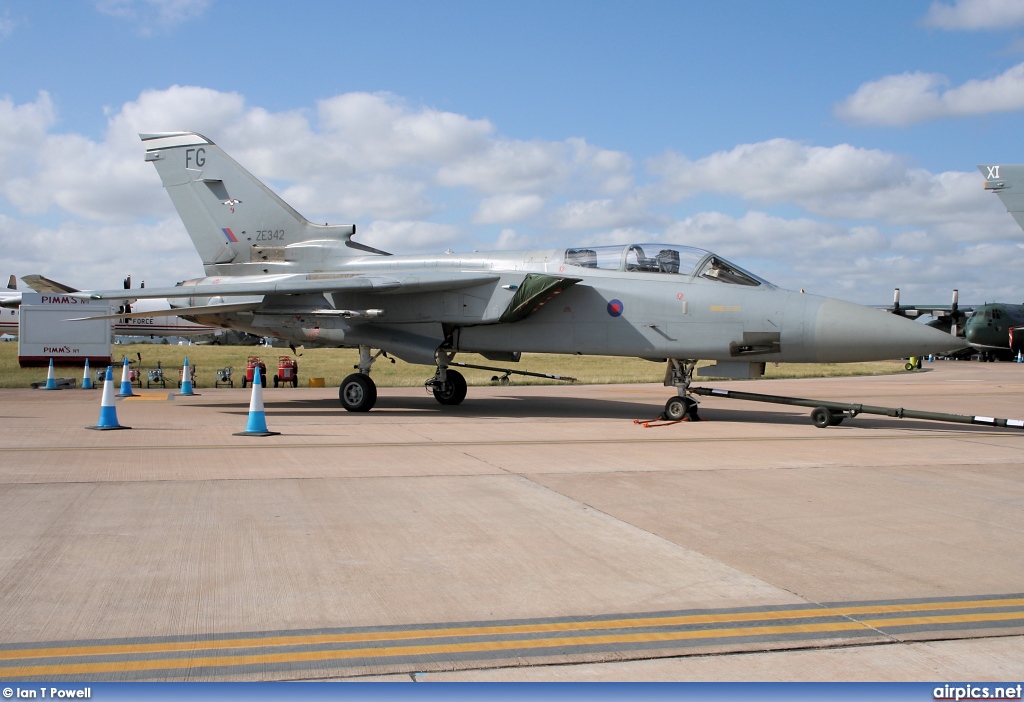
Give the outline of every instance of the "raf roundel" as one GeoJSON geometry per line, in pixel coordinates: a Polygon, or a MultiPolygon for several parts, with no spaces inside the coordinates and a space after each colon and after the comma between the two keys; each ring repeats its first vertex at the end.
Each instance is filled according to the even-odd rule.
{"type": "Polygon", "coordinates": [[[622,302],[617,299],[613,299],[608,303],[607,308],[608,314],[613,317],[618,317],[622,314],[624,310],[624,306],[622,302]]]}

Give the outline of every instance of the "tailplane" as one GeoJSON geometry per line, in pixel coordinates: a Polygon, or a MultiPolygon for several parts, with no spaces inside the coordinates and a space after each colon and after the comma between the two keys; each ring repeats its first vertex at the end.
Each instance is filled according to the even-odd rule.
{"type": "Polygon", "coordinates": [[[387,253],[352,241],[356,225],[318,225],[310,222],[236,162],[208,138],[193,132],[139,134],[146,147],[145,160],[153,163],[202,260],[208,275],[317,270],[322,269],[325,259],[387,253]]]}

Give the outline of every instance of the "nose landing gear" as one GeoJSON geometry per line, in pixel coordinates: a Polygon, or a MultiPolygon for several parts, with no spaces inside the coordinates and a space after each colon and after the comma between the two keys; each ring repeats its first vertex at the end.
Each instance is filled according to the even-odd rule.
{"type": "Polygon", "coordinates": [[[698,403],[692,397],[673,397],[666,402],[663,414],[663,419],[671,421],[682,421],[685,417],[690,421],[700,421],[698,413],[698,403]]]}
{"type": "Polygon", "coordinates": [[[676,388],[678,395],[667,400],[663,413],[663,419],[671,421],[681,421],[685,418],[689,421],[701,421],[698,412],[699,406],[697,400],[687,394],[697,362],[692,360],[668,359],[664,385],[676,388]]]}

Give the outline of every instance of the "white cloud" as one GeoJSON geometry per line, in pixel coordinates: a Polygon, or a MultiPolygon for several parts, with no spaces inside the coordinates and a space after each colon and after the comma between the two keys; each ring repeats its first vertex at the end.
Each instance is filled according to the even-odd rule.
{"type": "Polygon", "coordinates": [[[1024,24],[1024,4],[1017,0],[954,0],[953,5],[945,2],[933,1],[924,19],[925,25],[948,30],[1003,30],[1024,24]]]}
{"type": "Polygon", "coordinates": [[[320,101],[317,107],[318,122],[324,134],[323,142],[325,162],[341,163],[356,172],[450,162],[483,150],[494,127],[486,120],[472,120],[463,115],[426,108],[413,111],[396,96],[388,94],[349,93],[320,101]]]}
{"type": "Polygon", "coordinates": [[[455,226],[419,221],[374,221],[367,228],[359,228],[357,238],[361,243],[390,252],[409,253],[428,251],[437,252],[440,247],[456,243],[460,237],[460,230],[455,226]]]}
{"type": "Polygon", "coordinates": [[[892,225],[935,227],[964,240],[987,236],[1011,237],[1020,235],[998,201],[983,189],[981,181],[974,172],[950,172],[935,174],[920,168],[910,168],[893,154],[844,144],[831,147],[816,147],[785,139],[775,139],[754,144],[746,144],[693,161],[671,152],[650,162],[649,169],[663,178],[649,196],[675,202],[701,192],[728,194],[762,205],[795,204],[810,213],[832,219],[873,220],[892,225]]]}
{"type": "Polygon", "coordinates": [[[534,194],[525,194],[508,193],[502,195],[498,195],[482,200],[472,218],[473,222],[477,224],[504,224],[520,222],[536,215],[544,208],[544,198],[534,194]]]}
{"type": "Polygon", "coordinates": [[[887,76],[861,85],[855,93],[835,107],[835,114],[848,121],[861,124],[892,126],[904,126],[935,119],[1024,110],[1024,63],[1012,67],[994,78],[969,80],[959,87],[945,89],[950,83],[944,75],[918,72],[887,76]]]}
{"type": "Polygon", "coordinates": [[[0,98],[0,184],[16,169],[25,167],[26,163],[31,162],[35,151],[45,141],[48,131],[56,121],[52,102],[47,92],[41,90],[34,102],[16,106],[9,97],[0,98]]]}
{"type": "Polygon", "coordinates": [[[753,201],[773,203],[855,192],[868,192],[891,186],[895,173],[902,172],[903,168],[896,156],[881,151],[854,147],[847,144],[830,147],[815,147],[787,139],[773,139],[765,142],[739,145],[730,151],[721,151],[694,161],[677,154],[669,153],[651,160],[648,169],[662,177],[663,196],[677,200],[702,191],[738,193],[753,201]]]}
{"type": "Polygon", "coordinates": [[[571,230],[584,230],[618,228],[656,223],[658,219],[649,210],[642,198],[630,197],[622,199],[606,198],[582,201],[574,201],[567,203],[554,212],[551,218],[552,225],[558,229],[571,230]]]}
{"type": "Polygon", "coordinates": [[[210,0],[99,0],[95,6],[100,13],[134,23],[141,34],[148,35],[156,28],[166,31],[192,19],[197,19],[205,13],[210,4],[210,0]]]}
{"type": "Polygon", "coordinates": [[[632,157],[574,138],[557,141],[512,139],[499,133],[491,121],[414,105],[390,94],[351,93],[328,98],[314,105],[276,112],[246,103],[244,96],[191,85],[142,92],[135,100],[107,110],[108,126],[102,140],[59,130],[56,112],[46,92],[24,105],[0,97],[0,213],[0,242],[15,273],[40,272],[85,287],[109,285],[130,273],[155,285],[201,275],[201,266],[136,133],[183,129],[204,132],[313,221],[356,222],[359,241],[396,253],[438,252],[448,248],[557,248],[574,244],[670,240],[714,249],[778,283],[867,301],[887,299],[892,286],[938,290],[950,280],[1002,289],[1014,282],[1024,260],[1023,234],[975,172],[934,173],[910,165],[892,153],[845,144],[820,146],[776,138],[693,158],[668,152],[645,163],[638,186],[632,157]],[[995,250],[1002,258],[990,279],[957,269],[957,257],[989,261],[995,250]],[[727,197],[736,205],[733,212],[693,212],[691,204],[706,195],[727,197]]]}
{"type": "Polygon", "coordinates": [[[177,215],[151,224],[141,223],[98,225],[89,222],[67,221],[48,228],[0,214],[0,231],[5,247],[5,265],[10,267],[6,274],[14,273],[19,276],[38,273],[74,287],[88,289],[120,287],[120,281],[131,272],[135,281],[148,281],[149,285],[172,285],[176,282],[201,275],[200,261],[177,215]]]}
{"type": "Polygon", "coordinates": [[[504,191],[520,192],[534,190],[548,190],[556,181],[564,181],[570,173],[566,145],[555,142],[530,142],[499,139],[489,143],[486,148],[451,163],[442,165],[437,174],[437,183],[448,187],[467,186],[486,193],[496,193],[504,191]]]}
{"type": "Polygon", "coordinates": [[[528,250],[536,247],[536,242],[533,237],[519,233],[513,229],[507,228],[501,230],[498,238],[493,247],[496,250],[505,251],[524,250],[528,250]]]}
{"type": "Polygon", "coordinates": [[[342,213],[351,220],[382,217],[402,219],[427,217],[433,213],[435,207],[425,194],[426,183],[389,174],[369,174],[360,178],[355,177],[342,180],[306,179],[299,183],[288,187],[279,193],[283,199],[309,218],[319,220],[318,213],[324,213],[324,218],[337,217],[342,213]]]}
{"type": "Polygon", "coordinates": [[[0,15],[0,39],[4,39],[11,36],[18,23],[10,17],[9,11],[5,11],[2,17],[0,15]]]}

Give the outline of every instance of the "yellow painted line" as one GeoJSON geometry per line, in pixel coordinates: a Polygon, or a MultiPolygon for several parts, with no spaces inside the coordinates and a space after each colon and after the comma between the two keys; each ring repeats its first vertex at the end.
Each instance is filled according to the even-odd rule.
{"type": "Polygon", "coordinates": [[[390,658],[394,657],[501,651],[529,648],[545,648],[657,642],[670,642],[696,639],[762,636],[798,633],[828,633],[840,631],[870,630],[859,622],[842,622],[833,624],[808,624],[677,632],[659,632],[582,637],[567,637],[529,640],[499,641],[334,650],[168,659],[140,660],[93,663],[36,665],[0,669],[5,678],[141,671],[183,668],[189,669],[213,667],[338,660],[357,658],[390,658]]]}
{"type": "MultiPolygon", "coordinates": [[[[1024,598],[951,602],[915,603],[852,606],[848,607],[706,614],[600,620],[401,630],[397,631],[356,632],[337,634],[298,634],[270,637],[250,637],[215,640],[96,645],[0,650],[0,661],[61,656],[124,655],[165,652],[328,644],[333,643],[359,643],[436,638],[590,631],[606,629],[623,629],[645,627],[662,627],[739,622],[773,621],[787,619],[806,619],[873,614],[999,607],[1024,606],[1024,598]]],[[[1005,613],[1007,619],[1024,618],[1024,611],[1005,613]]],[[[877,620],[888,623],[897,620],[877,620]]],[[[930,621],[935,618],[923,617],[930,621]]]]}
{"type": "Polygon", "coordinates": [[[122,398],[123,401],[166,401],[173,400],[174,396],[174,392],[166,393],[151,393],[136,395],[130,397],[122,398]]]}
{"type": "Polygon", "coordinates": [[[969,623],[995,621],[1020,620],[1024,619],[1024,612],[1017,611],[1014,612],[980,613],[964,615],[943,615],[901,618],[893,619],[863,620],[865,624],[874,628],[884,629],[890,627],[956,623],[969,623]]]}

